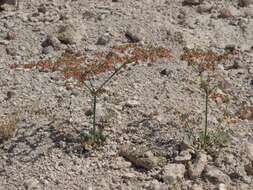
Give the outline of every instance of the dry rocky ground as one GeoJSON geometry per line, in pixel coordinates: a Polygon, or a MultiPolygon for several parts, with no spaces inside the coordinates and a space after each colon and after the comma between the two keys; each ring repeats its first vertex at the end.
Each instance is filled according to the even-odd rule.
{"type": "Polygon", "coordinates": [[[47,0],[0,0],[0,172],[0,190],[29,189],[64,189],[105,190],[109,189],[130,190],[213,190],[253,190],[253,0],[47,0]],[[97,87],[113,72],[113,66],[117,67],[129,60],[129,62],[103,89],[97,100],[97,122],[106,137],[105,143],[91,147],[83,138],[92,127],[92,100],[89,92],[81,82],[91,80],[93,85],[97,87]],[[212,88],[208,93],[208,139],[204,148],[201,134],[205,125],[205,87],[212,88]],[[206,86],[200,85],[200,76],[209,79],[206,86]]]}

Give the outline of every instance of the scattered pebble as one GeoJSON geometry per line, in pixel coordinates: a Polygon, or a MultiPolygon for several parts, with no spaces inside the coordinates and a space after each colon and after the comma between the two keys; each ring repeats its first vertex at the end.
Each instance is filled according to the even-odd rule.
{"type": "Polygon", "coordinates": [[[165,183],[171,185],[175,184],[184,178],[184,175],[186,170],[184,165],[182,164],[168,164],[164,167],[163,172],[162,178],[165,183]]]}

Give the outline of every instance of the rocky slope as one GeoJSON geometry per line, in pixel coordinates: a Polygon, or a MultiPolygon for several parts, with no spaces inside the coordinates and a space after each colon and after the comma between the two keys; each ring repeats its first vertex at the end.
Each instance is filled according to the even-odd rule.
{"type": "Polygon", "coordinates": [[[0,0],[0,114],[0,189],[8,190],[19,189],[85,189],[89,190],[106,189],[139,190],[143,189],[156,190],[174,189],[191,190],[248,190],[253,189],[253,0],[63,0],[25,0],[21,1],[9,0],[0,0]],[[91,95],[81,82],[92,78],[92,83],[96,88],[111,75],[114,66],[118,67],[126,61],[130,61],[104,88],[97,101],[97,121],[107,140],[101,146],[90,146],[83,138],[92,127],[91,95]],[[205,87],[212,89],[208,93],[208,138],[204,148],[201,133],[205,124],[205,87]],[[200,83],[200,76],[209,78],[207,87],[200,83]],[[90,77],[91,70],[94,75],[90,77]]]}

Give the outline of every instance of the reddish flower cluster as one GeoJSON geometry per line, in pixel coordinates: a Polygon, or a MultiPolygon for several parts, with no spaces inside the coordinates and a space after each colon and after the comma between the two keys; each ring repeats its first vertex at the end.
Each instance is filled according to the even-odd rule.
{"type": "Polygon", "coordinates": [[[211,71],[215,70],[215,67],[217,63],[221,63],[223,61],[230,60],[233,56],[233,54],[229,53],[225,52],[227,53],[218,54],[211,51],[208,51],[206,52],[202,50],[198,50],[192,49],[184,52],[184,53],[181,57],[181,59],[189,62],[189,64],[197,65],[197,66],[201,67],[202,70],[211,70],[211,71]]]}
{"type": "Polygon", "coordinates": [[[75,54],[65,53],[57,60],[55,62],[51,60],[45,60],[34,63],[27,64],[21,65],[12,65],[11,68],[13,69],[19,67],[30,69],[35,68],[43,72],[48,72],[61,71],[63,74],[65,79],[71,78],[71,77],[76,79],[80,82],[84,81],[95,75],[101,74],[114,68],[115,64],[122,64],[126,62],[142,63],[149,61],[154,62],[161,58],[171,58],[170,52],[168,49],[161,47],[156,47],[152,46],[142,47],[135,44],[128,44],[126,45],[116,46],[112,48],[111,52],[106,54],[104,53],[97,53],[93,62],[88,64],[87,64],[84,56],[79,54],[75,54]]]}

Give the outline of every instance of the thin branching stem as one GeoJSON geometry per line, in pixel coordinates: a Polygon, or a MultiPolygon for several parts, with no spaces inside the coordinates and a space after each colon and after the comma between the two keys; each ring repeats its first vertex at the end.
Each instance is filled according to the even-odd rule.
{"type": "Polygon", "coordinates": [[[109,76],[108,79],[105,80],[96,91],[97,92],[98,92],[113,78],[125,65],[129,62],[126,62],[123,64],[118,68],[113,72],[115,73],[111,73],[113,74],[109,76]]]}
{"type": "Polygon", "coordinates": [[[95,89],[93,84],[91,80],[89,80],[90,85],[92,90],[95,92],[95,89]]]}
{"type": "Polygon", "coordinates": [[[86,84],[86,82],[84,82],[84,86],[91,92],[89,93],[93,92],[93,89],[86,84]]]}
{"type": "Polygon", "coordinates": [[[93,139],[95,137],[96,129],[96,108],[97,98],[96,93],[93,97],[93,139]]]}
{"type": "Polygon", "coordinates": [[[97,100],[97,96],[100,92],[103,87],[120,71],[127,63],[130,63],[130,61],[127,61],[123,64],[112,73],[100,86],[96,89],[92,83],[92,82],[90,79],[89,82],[90,86],[84,82],[84,86],[88,89],[92,97],[92,105],[93,115],[93,119],[92,126],[93,124],[92,133],[93,142],[97,141],[96,140],[96,112],[97,100]]]}
{"type": "Polygon", "coordinates": [[[204,135],[204,146],[206,146],[207,137],[207,133],[208,121],[208,90],[206,86],[205,93],[205,120],[204,135]]]}

